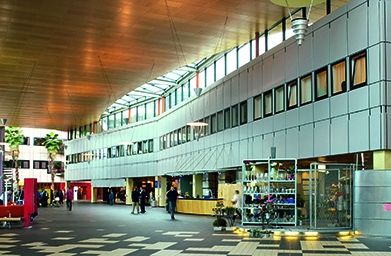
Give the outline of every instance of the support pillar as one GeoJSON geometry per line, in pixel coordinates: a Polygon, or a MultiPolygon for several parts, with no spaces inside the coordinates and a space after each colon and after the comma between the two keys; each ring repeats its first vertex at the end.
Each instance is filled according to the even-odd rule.
{"type": "Polygon", "coordinates": [[[199,175],[193,175],[193,197],[196,198],[198,194],[201,199],[203,197],[202,188],[202,174],[197,174],[199,175]]]}
{"type": "Polygon", "coordinates": [[[379,151],[374,151],[373,154],[373,169],[376,170],[391,170],[391,150],[381,150],[379,151]]]}
{"type": "Polygon", "coordinates": [[[91,203],[97,203],[98,188],[94,187],[92,187],[91,196],[91,203]]]}
{"type": "Polygon", "coordinates": [[[131,178],[126,178],[126,185],[125,183],[126,189],[126,205],[132,205],[132,199],[131,195],[134,188],[133,183],[133,179],[131,178]]]}
{"type": "Polygon", "coordinates": [[[157,181],[157,188],[155,188],[155,199],[157,202],[157,206],[162,207],[166,206],[165,205],[165,201],[166,191],[167,178],[165,177],[159,176],[155,176],[155,184],[157,181]]]}

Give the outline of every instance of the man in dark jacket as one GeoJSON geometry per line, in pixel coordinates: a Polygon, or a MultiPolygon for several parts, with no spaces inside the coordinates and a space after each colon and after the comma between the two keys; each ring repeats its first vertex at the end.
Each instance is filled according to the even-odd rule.
{"type": "Polygon", "coordinates": [[[136,186],[132,192],[131,196],[132,200],[132,212],[130,213],[134,214],[135,208],[136,207],[137,207],[137,211],[138,215],[140,213],[139,209],[140,203],[139,205],[140,192],[139,194],[138,190],[136,186]]]}
{"type": "Polygon", "coordinates": [[[178,197],[178,194],[174,187],[175,186],[171,186],[171,187],[170,191],[166,194],[166,200],[167,200],[170,207],[171,219],[175,219],[174,214],[175,213],[176,201],[178,197]]]}
{"type": "Polygon", "coordinates": [[[145,209],[146,194],[145,190],[141,187],[140,188],[140,204],[141,212],[142,214],[146,212],[145,209]]]}

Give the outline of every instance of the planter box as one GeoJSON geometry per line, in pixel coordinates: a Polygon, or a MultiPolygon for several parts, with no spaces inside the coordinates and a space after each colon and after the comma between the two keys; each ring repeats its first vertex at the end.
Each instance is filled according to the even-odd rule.
{"type": "Polygon", "coordinates": [[[234,231],[235,229],[235,227],[226,227],[225,230],[228,231],[234,231]]]}
{"type": "Polygon", "coordinates": [[[225,230],[225,227],[214,227],[214,231],[221,231],[225,230]]]}

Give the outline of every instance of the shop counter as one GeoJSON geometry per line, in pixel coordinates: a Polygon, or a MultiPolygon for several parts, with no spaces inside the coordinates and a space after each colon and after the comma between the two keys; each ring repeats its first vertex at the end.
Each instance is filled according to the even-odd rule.
{"type": "Polygon", "coordinates": [[[216,207],[217,200],[218,201],[220,201],[224,199],[218,198],[212,198],[208,199],[204,198],[178,198],[176,206],[176,212],[181,213],[193,214],[212,215],[212,208],[216,207]]]}

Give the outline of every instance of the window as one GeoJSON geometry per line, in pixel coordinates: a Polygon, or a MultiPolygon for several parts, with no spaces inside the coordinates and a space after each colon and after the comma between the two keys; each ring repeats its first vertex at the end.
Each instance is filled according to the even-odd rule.
{"type": "Polygon", "coordinates": [[[148,153],[148,141],[143,141],[142,144],[142,149],[143,153],[148,153]]]}
{"type": "Polygon", "coordinates": [[[179,139],[182,139],[182,143],[185,143],[186,141],[186,133],[187,135],[186,131],[188,127],[186,126],[184,127],[182,127],[182,137],[179,139]]]}
{"type": "Polygon", "coordinates": [[[107,153],[108,158],[112,158],[112,149],[110,148],[108,148],[108,155],[107,153]]]}
{"type": "Polygon", "coordinates": [[[186,127],[186,131],[187,137],[186,135],[186,140],[189,141],[191,140],[191,127],[187,126],[186,127]]]}
{"type": "Polygon", "coordinates": [[[177,131],[174,131],[173,136],[173,145],[176,146],[178,145],[178,135],[177,131]]]}
{"type": "Polygon", "coordinates": [[[144,153],[143,152],[143,142],[138,142],[137,149],[138,149],[137,153],[140,154],[144,153]]]}
{"type": "Polygon", "coordinates": [[[166,135],[162,136],[163,138],[162,137],[163,143],[163,149],[167,148],[166,147],[166,135]]]}
{"type": "Polygon", "coordinates": [[[227,75],[228,74],[236,70],[237,68],[237,48],[233,48],[228,54],[227,52],[226,58],[227,68],[226,66],[227,71],[227,75]]]}
{"type": "Polygon", "coordinates": [[[223,111],[221,111],[217,113],[217,132],[219,132],[223,130],[224,128],[224,116],[223,111]]]}
{"type": "Polygon", "coordinates": [[[289,109],[293,108],[297,106],[297,83],[295,80],[287,85],[287,95],[288,109],[289,109]]]}
{"type": "Polygon", "coordinates": [[[19,160],[20,162],[20,168],[25,169],[29,169],[30,167],[30,161],[28,160],[19,160]]]}
{"type": "Polygon", "coordinates": [[[275,113],[278,113],[284,111],[284,88],[285,87],[281,86],[275,89],[275,113]]]}
{"type": "Polygon", "coordinates": [[[309,75],[302,78],[301,79],[301,94],[300,92],[301,99],[300,103],[303,104],[308,103],[312,101],[312,88],[311,75],[309,75]]]}
{"type": "Polygon", "coordinates": [[[151,140],[148,140],[148,152],[151,153],[154,151],[153,139],[149,139],[151,140]]]}
{"type": "Polygon", "coordinates": [[[163,148],[163,136],[161,136],[159,141],[160,143],[160,150],[164,149],[163,148]]]}
{"type": "Polygon", "coordinates": [[[247,101],[245,101],[240,103],[240,122],[241,126],[242,124],[246,124],[247,122],[247,101]]]}
{"type": "Polygon", "coordinates": [[[138,143],[136,142],[132,147],[133,151],[133,155],[137,155],[138,147],[138,143]]]}
{"type": "Polygon", "coordinates": [[[337,63],[331,66],[331,73],[332,79],[331,77],[332,85],[332,95],[347,91],[346,90],[346,62],[344,59],[344,61],[337,63]]]}
{"type": "Polygon", "coordinates": [[[48,165],[48,162],[46,161],[41,161],[35,160],[34,159],[33,164],[34,169],[47,169],[48,165]]]}
{"type": "Polygon", "coordinates": [[[30,137],[25,137],[23,141],[20,145],[30,145],[30,137]]]}
{"type": "Polygon", "coordinates": [[[144,104],[137,107],[137,121],[140,121],[145,120],[146,114],[146,105],[144,104]]]}
{"type": "Polygon", "coordinates": [[[132,153],[132,145],[127,145],[126,154],[128,156],[130,156],[132,153]]]}
{"type": "Polygon", "coordinates": [[[211,116],[211,134],[213,134],[217,132],[217,119],[216,114],[215,114],[211,116]]]}
{"type": "Polygon", "coordinates": [[[264,93],[264,116],[268,116],[272,115],[272,91],[271,91],[264,93]]]}
{"type": "Polygon", "coordinates": [[[170,134],[167,134],[166,137],[166,148],[170,148],[171,144],[170,145],[171,138],[170,134]]]}
{"type": "Polygon", "coordinates": [[[238,115],[239,115],[238,111],[238,107],[239,106],[236,105],[232,106],[232,127],[234,127],[238,126],[238,115]]]}
{"type": "Polygon", "coordinates": [[[120,145],[119,148],[119,156],[121,157],[125,156],[125,146],[124,145],[120,145]]]}
{"type": "Polygon", "coordinates": [[[178,129],[178,144],[181,144],[182,142],[182,129],[180,129],[182,128],[178,129]]]}
{"type": "Polygon", "coordinates": [[[224,114],[225,118],[224,123],[224,128],[227,129],[231,127],[230,108],[228,108],[224,110],[224,114]]]}
{"type": "Polygon", "coordinates": [[[215,77],[214,64],[213,64],[207,68],[206,71],[206,77],[207,81],[206,82],[206,86],[208,86],[214,83],[215,81],[215,77]]]}
{"type": "Polygon", "coordinates": [[[259,96],[254,97],[254,120],[256,120],[262,118],[262,95],[257,95],[259,96]]]}
{"type": "Polygon", "coordinates": [[[218,60],[216,62],[216,81],[224,77],[225,75],[225,56],[222,57],[218,60]]]}
{"type": "Polygon", "coordinates": [[[171,132],[170,137],[170,147],[173,147],[174,145],[174,134],[175,133],[171,132]]]}
{"type": "MultiPolygon", "coordinates": [[[[203,127],[204,131],[205,132],[203,132],[205,136],[208,136],[210,134],[211,124],[210,117],[206,117],[205,119],[205,123],[208,124],[207,126],[203,127]]],[[[202,134],[199,136],[202,137],[202,134]]]]}
{"type": "Polygon", "coordinates": [[[363,52],[361,53],[356,55],[351,58],[352,78],[351,83],[351,87],[352,89],[366,84],[367,82],[367,77],[366,58],[366,54],[367,53],[363,52]]]}
{"type": "Polygon", "coordinates": [[[317,71],[315,75],[315,90],[316,100],[322,99],[328,96],[328,84],[327,71],[327,67],[321,70],[317,71]]]}
{"type": "Polygon", "coordinates": [[[34,138],[33,145],[36,146],[44,146],[43,143],[45,142],[45,138],[34,138]]]}

